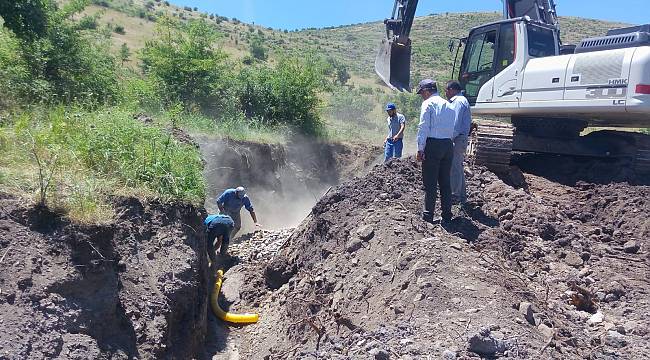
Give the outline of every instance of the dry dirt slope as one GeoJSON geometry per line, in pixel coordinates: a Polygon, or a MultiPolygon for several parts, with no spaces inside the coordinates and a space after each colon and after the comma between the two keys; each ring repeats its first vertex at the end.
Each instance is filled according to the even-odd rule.
{"type": "Polygon", "coordinates": [[[201,231],[201,217],[197,209],[184,205],[143,204],[136,200],[118,200],[116,206],[119,216],[112,224],[98,226],[78,226],[46,211],[28,208],[18,199],[0,193],[0,359],[134,359],[191,358],[202,349],[206,328],[208,276],[205,246],[201,231]]]}
{"type": "Polygon", "coordinates": [[[498,357],[540,359],[646,359],[650,357],[650,260],[648,254],[650,188],[625,183],[561,185],[539,176],[525,174],[526,187],[514,189],[490,173],[474,168],[470,180],[470,209],[446,230],[423,222],[418,217],[421,201],[418,167],[411,158],[375,167],[368,176],[343,184],[317,203],[310,218],[296,230],[278,257],[269,264],[240,264],[227,271],[225,300],[234,312],[255,309],[261,312],[261,323],[247,328],[222,330],[220,344],[210,349],[217,359],[239,358],[262,359],[306,358],[311,359],[398,359],[498,357]]]}

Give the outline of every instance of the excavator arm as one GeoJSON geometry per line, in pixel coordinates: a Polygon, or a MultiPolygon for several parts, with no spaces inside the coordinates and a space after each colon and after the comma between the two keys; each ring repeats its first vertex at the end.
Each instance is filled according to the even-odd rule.
{"type": "MultiPolygon", "coordinates": [[[[401,91],[410,91],[410,74],[411,52],[412,52],[410,34],[419,0],[395,0],[391,18],[385,20],[385,36],[382,40],[375,63],[375,70],[379,77],[391,88],[401,91]]],[[[558,23],[554,0],[502,0],[504,8],[503,15],[505,19],[527,16],[533,21],[543,23],[558,28],[558,23]]]]}

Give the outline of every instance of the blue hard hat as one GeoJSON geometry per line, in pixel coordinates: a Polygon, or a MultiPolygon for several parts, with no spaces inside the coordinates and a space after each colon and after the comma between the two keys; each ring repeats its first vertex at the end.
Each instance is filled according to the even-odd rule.
{"type": "Polygon", "coordinates": [[[385,110],[387,111],[392,110],[396,110],[396,105],[393,103],[388,103],[385,110]]]}

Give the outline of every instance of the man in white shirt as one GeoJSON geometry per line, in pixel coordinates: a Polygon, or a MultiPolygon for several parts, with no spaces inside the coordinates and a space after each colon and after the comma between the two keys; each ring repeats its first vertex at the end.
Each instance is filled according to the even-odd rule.
{"type": "Polygon", "coordinates": [[[455,81],[449,81],[446,86],[446,96],[455,111],[456,120],[453,140],[454,144],[454,151],[452,164],[451,179],[453,201],[464,205],[467,200],[466,189],[466,182],[464,170],[464,163],[465,155],[468,145],[468,136],[471,135],[471,126],[472,122],[470,105],[468,101],[462,93],[462,88],[459,82],[455,81]]]}
{"type": "Polygon", "coordinates": [[[424,221],[433,222],[438,186],[440,186],[442,218],[442,224],[448,223],[452,218],[452,196],[450,178],[453,155],[453,140],[455,121],[455,112],[448,102],[438,95],[436,82],[430,79],[425,79],[419,83],[417,92],[423,99],[417,137],[418,152],[417,159],[423,163],[422,168],[423,182],[425,190],[425,201],[423,215],[424,221]]]}

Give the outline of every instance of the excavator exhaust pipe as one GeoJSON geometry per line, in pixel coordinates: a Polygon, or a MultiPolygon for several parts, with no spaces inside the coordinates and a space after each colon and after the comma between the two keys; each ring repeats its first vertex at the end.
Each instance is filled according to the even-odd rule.
{"type": "Polygon", "coordinates": [[[375,63],[375,70],[379,77],[390,87],[395,90],[404,91],[410,91],[410,74],[411,48],[410,40],[407,44],[402,44],[396,41],[384,38],[382,41],[375,63]]]}

